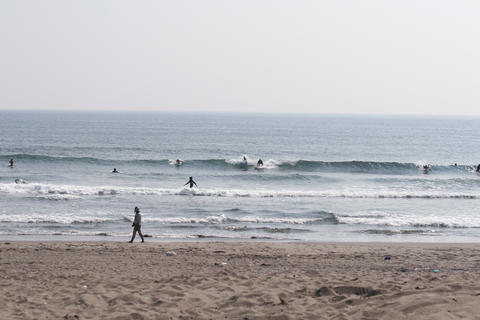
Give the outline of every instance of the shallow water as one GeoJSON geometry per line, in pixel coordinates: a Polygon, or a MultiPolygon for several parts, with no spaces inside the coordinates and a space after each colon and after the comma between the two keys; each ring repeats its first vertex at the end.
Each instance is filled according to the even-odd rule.
{"type": "Polygon", "coordinates": [[[323,241],[388,241],[475,242],[480,239],[480,178],[474,170],[479,161],[480,118],[453,118],[293,115],[145,113],[6,112],[0,113],[0,162],[5,164],[0,170],[0,236],[57,236],[72,239],[129,237],[134,206],[139,206],[143,216],[143,231],[157,239],[265,239],[323,241]],[[191,190],[182,186],[192,175],[200,188],[191,190]],[[9,158],[15,158],[15,168],[7,167],[9,158]],[[264,166],[256,169],[256,161],[263,158],[264,166]],[[432,167],[426,175],[422,168],[425,163],[432,167]],[[176,158],[184,161],[181,166],[175,166],[176,158]],[[115,166],[120,174],[110,173],[115,166]]]}

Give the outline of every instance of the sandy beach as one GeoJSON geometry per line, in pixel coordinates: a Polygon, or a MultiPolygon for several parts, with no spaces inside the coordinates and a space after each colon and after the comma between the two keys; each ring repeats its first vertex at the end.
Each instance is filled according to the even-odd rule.
{"type": "Polygon", "coordinates": [[[0,243],[0,319],[461,319],[480,319],[480,251],[477,244],[378,244],[310,243],[222,243],[218,242],[182,243],[143,243],[45,242],[4,242],[0,243]]]}

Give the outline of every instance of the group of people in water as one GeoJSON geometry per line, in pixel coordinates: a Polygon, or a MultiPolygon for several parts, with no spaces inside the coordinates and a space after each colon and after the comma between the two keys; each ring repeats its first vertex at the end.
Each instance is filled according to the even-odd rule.
{"type": "MultiPolygon", "coordinates": [[[[263,167],[264,164],[261,158],[257,161],[257,167],[263,167]]],[[[243,156],[243,159],[244,163],[247,163],[247,160],[246,156],[243,156]]]]}
{"type": "MultiPolygon", "coordinates": [[[[433,167],[429,164],[425,164],[424,166],[423,164],[423,170],[426,175],[432,168],[433,167]]],[[[480,173],[480,164],[478,164],[476,168],[475,172],[480,173]]],[[[456,167],[457,167],[457,163],[454,163],[453,166],[456,167]]]]}
{"type": "MultiPolygon", "coordinates": [[[[427,164],[423,165],[423,170],[425,174],[427,174],[431,171],[432,167],[430,164],[427,164]]],[[[193,185],[197,186],[198,185],[194,182],[192,177],[191,176],[185,185],[189,184],[191,189],[192,187],[193,189],[193,185]]],[[[264,164],[261,158],[257,161],[257,163],[256,167],[258,168],[262,168],[264,164]]],[[[8,166],[13,169],[15,161],[12,157],[9,161],[9,165],[8,166]]],[[[176,167],[177,166],[181,166],[183,163],[183,161],[179,159],[178,158],[175,162],[176,167]]],[[[480,173],[480,164],[478,164],[475,171],[480,173]]],[[[113,168],[112,173],[121,173],[116,169],[118,168],[113,168]]],[[[244,155],[243,158],[244,163],[247,163],[247,159],[244,155]]],[[[457,167],[457,162],[453,166],[457,167]]],[[[17,178],[16,183],[18,179],[17,178]]]]}
{"type": "MultiPolygon", "coordinates": [[[[189,184],[190,188],[193,188],[194,184],[197,188],[198,186],[194,180],[193,181],[193,177],[189,177],[189,181],[186,181],[188,182],[184,184],[184,186],[188,184],[189,184]]],[[[115,167],[112,171],[112,173],[120,173],[115,167]]]]}
{"type": "MultiPolygon", "coordinates": [[[[137,233],[138,233],[142,240],[141,239],[142,244],[144,241],[144,237],[141,231],[141,217],[140,210],[137,206],[134,209],[135,216],[132,224],[133,230],[131,239],[128,243],[133,243],[137,233]]],[[[189,188],[198,187],[197,183],[193,179],[193,177],[189,177],[189,180],[183,186],[189,185],[189,188]]],[[[427,174],[431,169],[431,165],[424,164],[423,167],[424,173],[427,174]]],[[[257,168],[263,167],[264,164],[261,158],[257,162],[257,168]]],[[[15,160],[13,158],[9,160],[9,167],[13,169],[15,160]]],[[[178,158],[175,162],[175,165],[180,166],[184,162],[178,158]]],[[[26,183],[23,179],[17,179],[14,181],[18,184],[19,183],[26,183]]],[[[117,168],[113,168],[112,173],[120,173],[117,168]]],[[[480,163],[476,168],[476,172],[480,172],[480,163]]],[[[246,156],[243,156],[243,160],[246,164],[247,160],[246,156]]],[[[457,166],[456,162],[453,166],[457,166]]]]}

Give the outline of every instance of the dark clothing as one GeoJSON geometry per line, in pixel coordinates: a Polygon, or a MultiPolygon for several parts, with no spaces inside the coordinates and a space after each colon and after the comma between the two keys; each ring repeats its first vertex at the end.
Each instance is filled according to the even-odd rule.
{"type": "Polygon", "coordinates": [[[189,184],[189,187],[192,188],[193,188],[193,184],[194,185],[198,187],[196,183],[194,182],[192,178],[189,179],[189,180],[185,185],[189,184]]]}
{"type": "Polygon", "coordinates": [[[131,237],[130,243],[132,243],[135,238],[137,231],[140,236],[142,240],[142,242],[144,242],[144,238],[142,233],[141,230],[141,216],[140,212],[136,212],[133,224],[132,223],[133,230],[132,239],[131,237]]]}

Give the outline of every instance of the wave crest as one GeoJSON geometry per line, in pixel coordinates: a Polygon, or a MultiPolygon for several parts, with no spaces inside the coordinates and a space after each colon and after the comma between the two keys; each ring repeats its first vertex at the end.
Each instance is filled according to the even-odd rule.
{"type": "Polygon", "coordinates": [[[373,190],[358,191],[332,190],[311,191],[307,190],[279,190],[257,189],[225,189],[169,188],[131,187],[107,186],[90,186],[68,185],[40,184],[41,183],[21,184],[8,183],[4,184],[0,184],[0,193],[33,196],[45,199],[60,200],[72,200],[90,196],[146,195],[159,196],[191,196],[214,197],[242,197],[265,198],[361,198],[414,199],[479,199],[480,196],[474,193],[458,192],[430,191],[432,192],[418,191],[413,193],[373,190]]]}
{"type": "MultiPolygon", "coordinates": [[[[273,170],[271,169],[281,170],[307,172],[335,172],[358,173],[410,174],[417,173],[422,170],[422,164],[416,163],[389,162],[375,161],[362,161],[358,160],[344,161],[326,161],[301,159],[295,160],[282,160],[270,159],[264,161],[264,165],[260,169],[273,170]]],[[[0,156],[0,160],[6,160],[13,158],[19,161],[31,162],[68,163],[83,163],[103,165],[109,165],[134,164],[142,166],[164,166],[171,167],[173,163],[171,159],[139,159],[131,160],[109,159],[104,159],[92,157],[84,157],[62,156],[35,154],[5,154],[0,156]]],[[[183,166],[191,168],[203,169],[226,170],[230,169],[247,170],[256,168],[256,160],[252,161],[248,159],[245,161],[240,158],[228,159],[183,159],[183,166]]],[[[475,165],[460,165],[456,166],[439,164],[431,166],[431,171],[451,171],[470,172],[474,171],[475,165]]]]}

